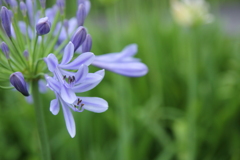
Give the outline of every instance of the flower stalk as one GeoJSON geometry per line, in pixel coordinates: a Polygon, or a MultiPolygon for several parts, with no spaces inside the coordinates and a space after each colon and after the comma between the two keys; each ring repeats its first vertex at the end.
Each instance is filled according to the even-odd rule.
{"type": "Polygon", "coordinates": [[[32,93],[34,104],[35,111],[37,123],[38,132],[40,140],[41,146],[42,159],[45,160],[51,160],[50,152],[50,148],[49,146],[47,132],[45,123],[45,119],[44,116],[42,103],[40,95],[38,88],[38,81],[36,80],[32,82],[32,93]]]}

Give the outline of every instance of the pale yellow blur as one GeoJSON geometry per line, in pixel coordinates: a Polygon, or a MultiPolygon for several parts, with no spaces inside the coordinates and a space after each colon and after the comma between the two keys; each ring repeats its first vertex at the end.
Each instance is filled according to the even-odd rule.
{"type": "Polygon", "coordinates": [[[213,20],[213,15],[209,13],[209,7],[208,3],[203,0],[171,0],[171,10],[173,17],[177,23],[183,26],[191,27],[193,26],[200,25],[208,23],[211,23],[213,20]]]}

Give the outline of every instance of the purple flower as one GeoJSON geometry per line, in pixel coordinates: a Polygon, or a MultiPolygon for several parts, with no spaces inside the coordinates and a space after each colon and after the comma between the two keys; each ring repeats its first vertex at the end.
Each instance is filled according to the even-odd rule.
{"type": "Polygon", "coordinates": [[[36,25],[36,31],[38,35],[44,35],[50,32],[51,24],[48,19],[48,17],[46,17],[39,19],[39,20],[36,25]]]}
{"type": "Polygon", "coordinates": [[[21,72],[16,72],[10,75],[10,83],[20,92],[25,96],[29,96],[29,93],[27,87],[27,83],[25,81],[23,76],[21,72]]]}
{"type": "Polygon", "coordinates": [[[74,50],[74,46],[72,42],[68,42],[70,43],[65,47],[63,57],[61,63],[59,64],[57,59],[54,54],[49,54],[48,57],[44,58],[49,70],[53,73],[54,77],[51,77],[46,75],[45,78],[47,82],[47,86],[52,90],[53,90],[56,96],[56,99],[52,100],[50,106],[50,110],[54,115],[58,114],[59,110],[59,101],[62,107],[66,124],[67,129],[71,137],[75,137],[75,123],[70,109],[77,112],[81,112],[85,109],[95,112],[103,112],[107,110],[108,106],[107,102],[101,98],[91,97],[79,97],[75,94],[83,92],[90,90],[100,83],[104,76],[104,70],[101,70],[94,73],[88,73],[88,66],[91,64],[95,57],[93,53],[89,52],[80,55],[72,61],[70,60],[73,58],[74,50]],[[71,70],[78,70],[75,72],[71,72],[71,70]]]}
{"type": "Polygon", "coordinates": [[[98,56],[97,55],[95,59],[92,64],[92,65],[120,74],[126,76],[133,77],[137,77],[144,76],[148,71],[148,67],[138,59],[133,57],[137,52],[137,46],[136,44],[133,44],[126,46],[121,52],[117,53],[110,53],[98,56]]]}

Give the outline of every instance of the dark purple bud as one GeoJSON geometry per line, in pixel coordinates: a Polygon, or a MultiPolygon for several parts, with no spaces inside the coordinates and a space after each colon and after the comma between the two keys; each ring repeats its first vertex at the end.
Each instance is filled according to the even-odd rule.
{"type": "Polygon", "coordinates": [[[82,45],[82,53],[89,52],[90,52],[90,51],[92,47],[92,39],[90,35],[88,33],[86,37],[86,38],[82,45]]]}
{"type": "Polygon", "coordinates": [[[11,38],[11,21],[12,13],[4,6],[3,5],[0,12],[2,24],[2,27],[5,31],[9,38],[10,36],[11,38]]]}
{"type": "Polygon", "coordinates": [[[27,61],[29,58],[29,54],[28,50],[25,50],[23,53],[23,54],[27,61]]]}
{"type": "Polygon", "coordinates": [[[24,17],[26,17],[27,8],[26,4],[22,1],[20,3],[20,9],[24,17]]]}
{"type": "Polygon", "coordinates": [[[20,92],[25,96],[29,96],[28,88],[27,87],[27,83],[25,81],[23,76],[21,72],[16,72],[10,75],[10,83],[20,92]]]}
{"type": "Polygon", "coordinates": [[[7,59],[10,59],[9,54],[10,52],[8,47],[6,43],[4,42],[2,42],[1,45],[1,49],[2,51],[5,55],[7,59]]]}
{"type": "Polygon", "coordinates": [[[65,7],[65,0],[57,0],[57,2],[56,3],[59,9],[61,14],[63,14],[65,7]]]}
{"type": "Polygon", "coordinates": [[[39,0],[42,7],[43,8],[45,8],[46,4],[46,0],[39,0]]]}
{"type": "Polygon", "coordinates": [[[85,41],[87,33],[86,29],[83,27],[81,26],[77,28],[77,30],[73,36],[71,40],[71,41],[74,45],[74,51],[76,51],[81,44],[85,41]]]}
{"type": "Polygon", "coordinates": [[[38,23],[36,25],[36,30],[38,35],[44,35],[50,32],[51,24],[48,19],[48,17],[44,17],[44,18],[39,19],[38,23]]]}
{"type": "Polygon", "coordinates": [[[79,4],[78,9],[76,15],[77,20],[78,24],[78,26],[83,26],[85,18],[86,18],[86,12],[84,4],[80,3],[82,4],[79,4]]]}

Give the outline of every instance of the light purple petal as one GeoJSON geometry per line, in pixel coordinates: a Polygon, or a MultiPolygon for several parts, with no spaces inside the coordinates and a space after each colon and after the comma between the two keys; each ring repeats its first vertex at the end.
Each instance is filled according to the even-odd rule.
{"type": "Polygon", "coordinates": [[[138,51],[138,47],[137,44],[131,44],[127,46],[121,51],[121,53],[118,58],[121,59],[121,58],[134,56],[137,52],[138,51]]]}
{"type": "Polygon", "coordinates": [[[63,56],[61,64],[63,65],[68,63],[68,61],[69,63],[72,58],[74,53],[74,46],[72,42],[69,42],[67,46],[65,47],[63,56]]]}
{"type": "Polygon", "coordinates": [[[83,64],[83,65],[80,66],[76,74],[75,75],[76,80],[74,81],[77,83],[81,82],[85,77],[86,79],[86,77],[88,73],[88,66],[87,66],[83,64]]]}
{"type": "Polygon", "coordinates": [[[104,75],[97,74],[95,73],[90,73],[92,74],[88,74],[86,78],[82,81],[84,82],[78,85],[76,85],[72,88],[74,92],[79,93],[87,91],[92,89],[98,85],[101,81],[103,79],[104,75]]]}
{"type": "Polygon", "coordinates": [[[34,103],[33,102],[33,98],[32,95],[28,95],[30,96],[25,97],[26,101],[30,104],[34,103]]]}
{"type": "Polygon", "coordinates": [[[76,135],[76,128],[74,119],[69,107],[68,106],[65,102],[62,101],[62,107],[65,121],[67,129],[69,133],[72,138],[76,135]]]}
{"type": "Polygon", "coordinates": [[[135,44],[131,44],[127,46],[120,52],[112,53],[110,53],[101,55],[97,56],[96,55],[95,61],[111,62],[115,62],[130,61],[140,61],[134,58],[132,58],[137,52],[138,48],[137,50],[137,45],[135,44]]]}
{"type": "Polygon", "coordinates": [[[59,103],[57,99],[53,99],[50,104],[50,111],[51,111],[53,115],[57,115],[59,112],[60,108],[59,103]]]}
{"type": "Polygon", "coordinates": [[[65,86],[66,85],[62,85],[61,88],[61,92],[60,90],[61,94],[61,98],[66,102],[70,104],[74,103],[75,102],[77,98],[75,93],[73,92],[75,91],[73,91],[65,86]]]}
{"type": "Polygon", "coordinates": [[[58,64],[58,60],[55,55],[51,53],[52,54],[50,54],[45,58],[44,59],[44,60],[48,67],[49,71],[54,72],[58,64]]]}
{"type": "Polygon", "coordinates": [[[52,90],[58,93],[60,93],[60,85],[58,81],[51,77],[46,75],[45,78],[47,82],[47,87],[48,87],[52,90]]]}
{"type": "Polygon", "coordinates": [[[95,55],[94,54],[90,52],[85,52],[87,53],[84,53],[80,55],[73,61],[66,65],[60,65],[58,66],[64,69],[78,69],[80,65],[85,64],[83,65],[87,65],[87,66],[91,64],[95,58],[95,55]]]}
{"type": "Polygon", "coordinates": [[[118,62],[120,63],[108,63],[99,61],[95,61],[91,64],[100,68],[101,68],[117,73],[125,76],[134,77],[138,77],[143,76],[148,73],[148,68],[144,63],[138,62],[128,62],[124,63],[118,62]]]}
{"type": "Polygon", "coordinates": [[[84,104],[84,109],[94,112],[99,113],[106,111],[108,109],[108,105],[107,101],[104,100],[104,99],[96,97],[78,97],[82,100],[82,104],[84,104]]]}
{"type": "Polygon", "coordinates": [[[40,93],[43,93],[47,92],[46,82],[43,80],[41,78],[38,82],[39,90],[40,93]]]}

